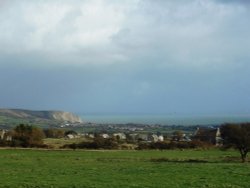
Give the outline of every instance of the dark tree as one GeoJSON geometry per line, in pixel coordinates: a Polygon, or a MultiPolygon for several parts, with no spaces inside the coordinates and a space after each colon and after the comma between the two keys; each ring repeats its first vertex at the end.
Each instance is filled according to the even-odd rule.
{"type": "Polygon", "coordinates": [[[77,132],[73,130],[69,130],[64,133],[65,135],[66,136],[70,134],[75,135],[77,135],[77,132]]]}
{"type": "Polygon", "coordinates": [[[246,162],[247,160],[247,155],[250,150],[250,123],[242,123],[240,124],[225,124],[221,126],[221,135],[223,139],[223,144],[227,147],[233,147],[239,150],[239,151],[241,155],[242,162],[246,162]]]}
{"type": "Polygon", "coordinates": [[[49,138],[63,138],[65,134],[65,130],[53,128],[48,128],[50,129],[45,129],[43,130],[46,137],[49,138]]]}
{"type": "Polygon", "coordinates": [[[172,133],[174,134],[173,135],[172,140],[179,141],[181,141],[184,137],[184,133],[181,131],[176,131],[172,133]]]}
{"type": "Polygon", "coordinates": [[[12,146],[31,147],[35,147],[43,145],[43,139],[45,136],[42,130],[36,127],[35,127],[28,125],[21,124],[14,128],[12,135],[13,134],[12,146]]]}

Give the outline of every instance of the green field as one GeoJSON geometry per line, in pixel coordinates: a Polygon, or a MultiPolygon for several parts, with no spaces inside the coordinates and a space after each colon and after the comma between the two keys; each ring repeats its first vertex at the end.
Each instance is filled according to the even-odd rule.
{"type": "Polygon", "coordinates": [[[102,188],[126,188],[130,187],[139,188],[153,188],[178,187],[182,188],[191,187],[216,187],[220,188],[227,187],[250,187],[250,164],[241,164],[238,152],[232,151],[206,150],[202,151],[188,150],[182,151],[178,150],[164,151],[79,151],[61,151],[49,150],[51,151],[42,150],[0,149],[0,167],[1,171],[0,178],[0,187],[8,187],[12,188],[17,187],[63,187],[67,188],[71,187],[102,188]]]}

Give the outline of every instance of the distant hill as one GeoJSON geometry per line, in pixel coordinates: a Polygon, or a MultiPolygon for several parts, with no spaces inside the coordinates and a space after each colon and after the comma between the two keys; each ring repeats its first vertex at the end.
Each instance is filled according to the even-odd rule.
{"type": "Polygon", "coordinates": [[[80,117],[74,114],[69,112],[59,111],[38,111],[19,109],[0,109],[0,116],[8,118],[12,118],[26,120],[31,121],[29,120],[38,121],[53,121],[62,122],[77,123],[81,123],[82,121],[80,117]]]}

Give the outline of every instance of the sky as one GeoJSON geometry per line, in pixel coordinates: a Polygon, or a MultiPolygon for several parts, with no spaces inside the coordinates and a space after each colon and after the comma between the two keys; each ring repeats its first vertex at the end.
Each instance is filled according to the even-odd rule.
{"type": "Polygon", "coordinates": [[[31,0],[0,0],[0,108],[22,108],[36,110],[61,110],[75,112],[79,114],[157,114],[180,115],[250,115],[250,1],[240,0],[135,0],[31,0]]]}

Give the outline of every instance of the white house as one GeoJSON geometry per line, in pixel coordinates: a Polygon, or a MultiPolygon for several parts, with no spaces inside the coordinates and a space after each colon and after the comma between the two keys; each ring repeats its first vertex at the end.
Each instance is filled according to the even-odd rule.
{"type": "Polygon", "coordinates": [[[104,134],[100,134],[101,137],[105,139],[109,138],[110,136],[108,134],[102,133],[104,134]]]}

